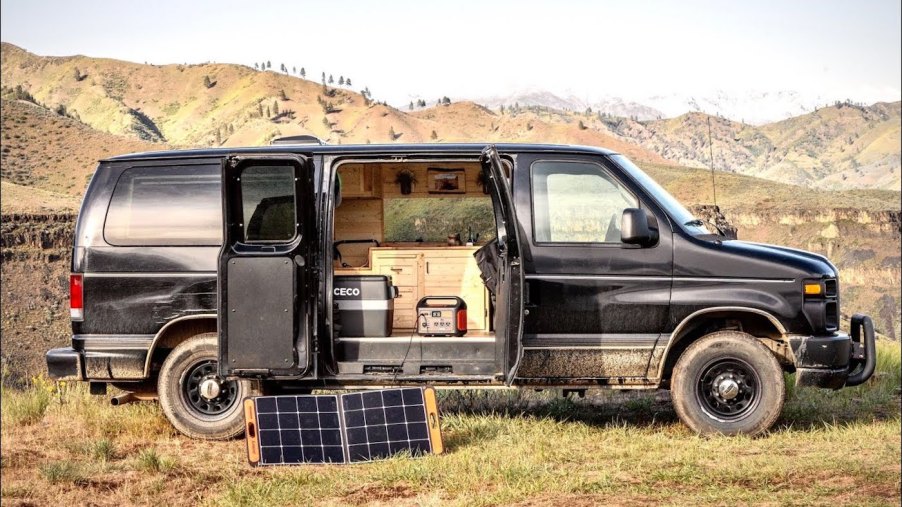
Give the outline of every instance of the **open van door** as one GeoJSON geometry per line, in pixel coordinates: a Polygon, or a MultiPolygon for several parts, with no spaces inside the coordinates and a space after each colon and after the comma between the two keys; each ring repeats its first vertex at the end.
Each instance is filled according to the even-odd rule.
{"type": "Polygon", "coordinates": [[[497,238],[500,256],[499,283],[495,303],[495,329],[496,337],[501,344],[502,366],[505,382],[509,386],[513,382],[523,353],[522,344],[524,302],[523,295],[524,281],[521,262],[521,251],[519,239],[519,228],[513,202],[510,179],[505,175],[504,164],[495,146],[491,145],[482,150],[481,159],[482,169],[491,190],[497,229],[497,238]]]}
{"type": "Polygon", "coordinates": [[[279,155],[233,156],[225,158],[222,165],[224,234],[218,269],[220,374],[224,376],[253,377],[301,377],[309,371],[314,301],[310,268],[315,265],[313,255],[315,243],[313,165],[307,157],[291,154],[279,155]]]}

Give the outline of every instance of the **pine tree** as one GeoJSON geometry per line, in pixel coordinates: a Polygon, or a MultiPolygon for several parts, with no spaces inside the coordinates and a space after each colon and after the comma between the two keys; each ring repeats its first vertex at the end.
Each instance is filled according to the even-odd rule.
{"type": "Polygon", "coordinates": [[[279,112],[278,101],[274,100],[273,107],[273,114],[277,116],[279,115],[279,112]]]}
{"type": "Polygon", "coordinates": [[[409,105],[409,110],[412,111],[414,110],[414,104],[412,100],[409,105]]]}
{"type": "Polygon", "coordinates": [[[503,115],[504,115],[504,106],[502,103],[500,106],[500,114],[503,115]]]}
{"type": "Polygon", "coordinates": [[[324,71],[322,74],[322,82],[324,86],[326,83],[326,75],[324,71]]]}
{"type": "Polygon", "coordinates": [[[334,80],[332,75],[330,74],[328,78],[328,84],[334,84],[334,80]]]}
{"type": "Polygon", "coordinates": [[[338,83],[341,86],[343,86],[345,83],[344,77],[342,76],[340,76],[338,83]]]}
{"type": "Polygon", "coordinates": [[[286,101],[288,101],[289,100],[284,90],[285,89],[280,89],[280,96],[281,100],[286,101]]]}
{"type": "Polygon", "coordinates": [[[269,69],[271,68],[271,63],[268,59],[266,62],[266,68],[269,69]]]}
{"type": "Polygon", "coordinates": [[[349,78],[348,77],[345,81],[345,84],[349,87],[353,86],[352,85],[351,79],[349,78]]]}
{"type": "Polygon", "coordinates": [[[293,66],[292,69],[292,74],[297,74],[297,70],[295,66],[293,66]]]}
{"type": "Polygon", "coordinates": [[[300,76],[303,78],[307,77],[306,76],[306,71],[304,67],[303,66],[300,70],[300,76]]]}
{"type": "Polygon", "coordinates": [[[331,124],[327,117],[324,116],[322,122],[327,128],[331,128],[331,124]]]}
{"type": "Polygon", "coordinates": [[[259,65],[256,61],[254,64],[254,68],[255,70],[259,70],[259,65]]]}
{"type": "Polygon", "coordinates": [[[394,127],[390,127],[389,134],[390,140],[394,141],[397,138],[396,133],[393,128],[394,127]]]}
{"type": "Polygon", "coordinates": [[[234,134],[234,128],[233,124],[230,123],[228,126],[229,135],[234,134]]]}
{"type": "Polygon", "coordinates": [[[581,119],[578,123],[578,128],[581,130],[586,130],[587,128],[581,119]]]}
{"type": "Polygon", "coordinates": [[[264,112],[262,102],[260,103],[258,103],[258,115],[259,117],[263,117],[264,112]]]}
{"type": "Polygon", "coordinates": [[[266,116],[267,118],[271,118],[272,116],[271,111],[269,107],[267,107],[266,110],[266,116]]]}
{"type": "Polygon", "coordinates": [[[210,88],[214,85],[213,84],[209,77],[205,75],[203,81],[204,86],[209,89],[210,88]]]}
{"type": "Polygon", "coordinates": [[[451,102],[450,98],[446,96],[445,95],[442,99],[442,104],[447,105],[449,105],[451,102]]]}
{"type": "Polygon", "coordinates": [[[222,144],[222,138],[221,133],[219,128],[217,126],[216,133],[216,144],[217,146],[222,144]]]}
{"type": "Polygon", "coordinates": [[[430,138],[433,140],[437,140],[438,138],[437,132],[434,130],[432,130],[431,133],[430,138]]]}

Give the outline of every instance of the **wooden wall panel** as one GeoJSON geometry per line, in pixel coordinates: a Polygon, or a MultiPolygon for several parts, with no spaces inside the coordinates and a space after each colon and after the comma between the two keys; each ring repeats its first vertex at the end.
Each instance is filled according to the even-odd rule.
{"type": "MultiPolygon", "coordinates": [[[[383,239],[383,199],[371,199],[345,198],[335,211],[334,236],[335,241],[358,239],[375,239],[381,243],[383,239]]],[[[343,261],[354,267],[363,266],[368,260],[368,250],[371,244],[349,244],[340,247],[343,261]]]]}

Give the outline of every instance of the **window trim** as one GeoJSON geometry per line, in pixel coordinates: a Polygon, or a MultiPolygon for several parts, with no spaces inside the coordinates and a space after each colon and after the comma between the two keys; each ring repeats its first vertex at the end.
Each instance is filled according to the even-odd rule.
{"type": "Polygon", "coordinates": [[[635,248],[639,245],[629,245],[622,242],[573,242],[541,241],[537,239],[535,185],[535,166],[540,163],[554,163],[583,164],[596,166],[618,184],[630,195],[634,198],[639,208],[643,210],[642,201],[637,194],[608,168],[602,164],[593,160],[561,158],[539,158],[530,162],[529,173],[529,189],[531,221],[531,240],[533,245],[541,247],[585,247],[608,248],[635,248]]]}
{"type": "Polygon", "coordinates": [[[114,247],[129,248],[149,248],[164,247],[197,248],[221,247],[224,241],[222,234],[222,226],[225,217],[222,215],[221,196],[219,204],[216,208],[220,215],[220,223],[218,229],[220,236],[219,242],[200,242],[185,244],[169,243],[172,239],[149,241],[131,244],[111,241],[107,236],[107,224],[119,186],[128,171],[147,169],[157,171],[169,169],[204,168],[212,168],[212,175],[219,184],[218,195],[222,195],[223,182],[219,165],[209,163],[188,163],[186,164],[149,165],[131,165],[126,167],[119,173],[111,190],[109,199],[106,204],[101,231],[101,236],[106,244],[114,247]]]}

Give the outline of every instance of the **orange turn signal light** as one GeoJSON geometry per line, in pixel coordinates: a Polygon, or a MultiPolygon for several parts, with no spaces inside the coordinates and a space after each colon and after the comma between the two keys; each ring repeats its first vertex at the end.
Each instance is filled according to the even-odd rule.
{"type": "Polygon", "coordinates": [[[821,284],[817,283],[812,284],[804,284],[804,295],[818,295],[822,293],[821,284]]]}

